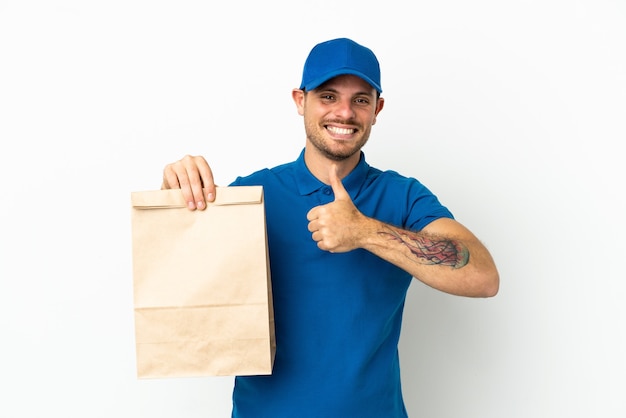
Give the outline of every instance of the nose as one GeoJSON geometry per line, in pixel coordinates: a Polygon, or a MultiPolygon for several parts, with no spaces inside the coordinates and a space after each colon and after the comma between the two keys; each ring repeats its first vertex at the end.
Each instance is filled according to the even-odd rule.
{"type": "Polygon", "coordinates": [[[353,102],[350,100],[339,100],[336,104],[334,111],[337,117],[346,120],[352,119],[355,115],[353,108],[353,102]]]}

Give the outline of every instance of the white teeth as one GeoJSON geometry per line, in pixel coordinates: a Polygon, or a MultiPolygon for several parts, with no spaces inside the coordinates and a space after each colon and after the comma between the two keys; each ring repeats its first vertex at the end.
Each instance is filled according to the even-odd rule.
{"type": "Polygon", "coordinates": [[[332,132],[337,134],[346,135],[352,134],[355,131],[352,129],[341,128],[329,126],[328,125],[327,129],[332,132]]]}

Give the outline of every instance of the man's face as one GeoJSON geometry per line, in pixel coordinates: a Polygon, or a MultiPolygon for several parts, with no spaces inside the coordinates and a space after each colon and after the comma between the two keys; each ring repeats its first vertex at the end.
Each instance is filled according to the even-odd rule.
{"type": "Polygon", "coordinates": [[[296,98],[299,113],[304,116],[305,129],[308,142],[326,157],[336,161],[340,161],[348,158],[359,152],[369,138],[371,128],[375,123],[378,112],[382,109],[383,99],[377,99],[376,90],[368,83],[355,75],[341,75],[330,80],[303,96],[299,104],[296,98]]]}

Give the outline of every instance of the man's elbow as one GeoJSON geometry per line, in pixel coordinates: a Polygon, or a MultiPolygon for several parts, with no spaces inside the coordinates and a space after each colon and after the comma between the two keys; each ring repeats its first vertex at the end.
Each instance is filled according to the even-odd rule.
{"type": "Polygon", "coordinates": [[[486,275],[481,281],[480,292],[477,296],[487,298],[496,296],[499,291],[499,287],[500,281],[498,272],[495,271],[491,273],[486,275]]]}

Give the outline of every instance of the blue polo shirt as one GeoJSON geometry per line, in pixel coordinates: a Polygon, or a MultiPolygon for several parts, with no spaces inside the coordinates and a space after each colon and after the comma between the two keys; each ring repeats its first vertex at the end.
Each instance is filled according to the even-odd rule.
{"type": "MultiPolygon", "coordinates": [[[[365,250],[359,249],[345,253],[331,253],[319,249],[308,231],[307,213],[311,208],[334,201],[332,188],[316,179],[304,164],[304,150],[296,161],[237,178],[231,185],[260,185],[264,187],[277,345],[274,369],[271,376],[236,376],[233,394],[233,418],[394,418],[407,417],[401,390],[398,344],[406,294],[412,278],[408,273],[365,250]]],[[[384,171],[368,166],[362,153],[360,163],[342,182],[356,206],[365,215],[406,229],[419,230],[435,219],[453,216],[427,188],[415,179],[405,177],[393,171],[384,171]]]]}

